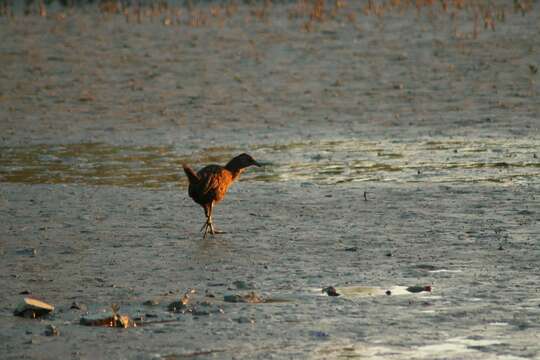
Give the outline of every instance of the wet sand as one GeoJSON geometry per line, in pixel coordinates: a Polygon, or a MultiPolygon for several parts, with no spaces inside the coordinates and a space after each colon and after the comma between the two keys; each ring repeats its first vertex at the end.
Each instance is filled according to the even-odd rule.
{"type": "Polygon", "coordinates": [[[202,26],[164,26],[159,18],[139,24],[126,23],[123,16],[103,16],[89,9],[68,12],[65,19],[31,17],[0,18],[0,140],[0,284],[0,350],[3,358],[103,358],[158,359],[211,358],[526,359],[540,357],[538,270],[540,262],[540,160],[539,79],[528,70],[540,57],[538,9],[524,16],[508,12],[506,21],[473,37],[471,16],[458,15],[455,24],[447,14],[410,11],[368,17],[358,12],[355,25],[341,18],[313,24],[312,32],[302,31],[305,19],[287,18],[294,5],[274,5],[265,22],[252,15],[252,7],[240,6],[234,16],[202,26]],[[266,165],[261,169],[249,169],[215,211],[215,225],[228,233],[202,240],[203,211],[188,198],[180,163],[189,160],[196,167],[212,162],[220,163],[245,150],[266,165]],[[70,309],[73,302],[85,305],[90,313],[106,310],[114,303],[133,318],[144,318],[137,328],[117,329],[81,326],[79,320],[86,310],[70,309]],[[25,290],[57,306],[52,316],[39,320],[18,318],[11,313],[25,290]],[[168,312],[167,306],[190,288],[197,289],[192,302],[209,301],[211,312],[195,315],[168,312]],[[252,291],[272,301],[260,304],[223,302],[224,296],[252,291]],[[402,293],[399,286],[432,285],[432,292],[402,293]],[[58,326],[60,337],[43,336],[47,324],[58,326]],[[332,285],[344,295],[328,297],[320,289],[332,285]],[[236,281],[246,282],[249,289],[237,289],[236,281]]]}

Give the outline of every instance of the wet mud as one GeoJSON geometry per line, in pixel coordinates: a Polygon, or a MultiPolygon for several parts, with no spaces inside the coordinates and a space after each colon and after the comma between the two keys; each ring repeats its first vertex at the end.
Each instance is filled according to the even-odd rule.
{"type": "MultiPolygon", "coordinates": [[[[120,14],[102,14],[95,8],[49,10],[47,16],[0,16],[0,285],[0,352],[3,358],[65,358],[196,359],[202,358],[530,359],[540,357],[538,270],[540,262],[540,80],[532,69],[539,64],[539,10],[523,13],[508,6],[505,20],[476,33],[473,13],[406,9],[375,15],[349,3],[333,18],[306,24],[308,17],[298,17],[298,3],[273,4],[262,17],[260,5],[239,5],[230,17],[209,16],[206,24],[191,23],[188,13],[168,26],[163,17],[143,17],[140,23],[120,14]],[[265,166],[246,171],[214,211],[215,226],[227,232],[202,240],[203,210],[189,199],[180,164],[187,162],[197,168],[210,163],[223,163],[240,152],[248,152],[265,166]],[[81,317],[110,312],[113,303],[138,326],[127,329],[80,325],[81,317]],[[54,312],[38,319],[15,317],[12,310],[28,294],[54,305],[54,312]],[[326,287],[333,287],[339,296],[329,296],[326,287]]],[[[212,14],[208,4],[197,9],[212,14]]]]}

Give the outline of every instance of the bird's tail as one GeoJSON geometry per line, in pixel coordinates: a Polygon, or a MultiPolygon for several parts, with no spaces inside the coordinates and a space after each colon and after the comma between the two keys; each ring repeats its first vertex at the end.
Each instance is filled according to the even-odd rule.
{"type": "Polygon", "coordinates": [[[190,184],[193,184],[199,182],[200,179],[199,178],[192,168],[188,165],[187,164],[183,164],[183,169],[185,173],[188,178],[190,184]]]}

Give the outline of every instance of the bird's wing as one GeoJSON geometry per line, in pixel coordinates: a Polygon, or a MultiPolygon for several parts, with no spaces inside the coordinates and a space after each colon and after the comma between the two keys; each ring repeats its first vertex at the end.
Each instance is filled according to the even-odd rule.
{"type": "Polygon", "coordinates": [[[199,171],[197,174],[200,179],[199,183],[199,187],[200,195],[205,197],[209,197],[218,202],[224,195],[231,181],[227,177],[227,171],[223,167],[216,165],[209,165],[199,171]]]}

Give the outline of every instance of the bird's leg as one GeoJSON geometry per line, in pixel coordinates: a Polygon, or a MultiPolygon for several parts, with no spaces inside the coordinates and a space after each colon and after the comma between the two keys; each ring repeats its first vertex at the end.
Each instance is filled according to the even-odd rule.
{"type": "Polygon", "coordinates": [[[209,215],[208,219],[209,219],[210,232],[212,235],[217,234],[223,234],[226,232],[222,231],[216,230],[213,225],[212,216],[213,207],[214,203],[213,202],[210,204],[209,211],[209,215]]]}
{"type": "Polygon", "coordinates": [[[206,239],[206,237],[209,231],[213,234],[213,231],[211,225],[211,215],[210,217],[211,212],[208,207],[205,206],[204,208],[205,214],[207,218],[205,223],[203,225],[200,230],[202,233],[203,229],[204,231],[203,239],[206,239]]]}

